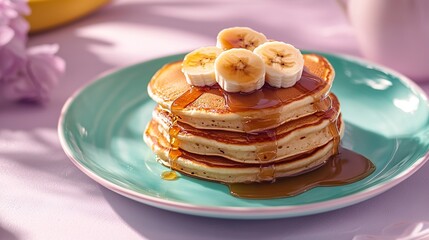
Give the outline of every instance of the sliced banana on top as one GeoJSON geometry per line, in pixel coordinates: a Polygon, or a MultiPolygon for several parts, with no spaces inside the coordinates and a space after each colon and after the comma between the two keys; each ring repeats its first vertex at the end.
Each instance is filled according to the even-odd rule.
{"type": "Polygon", "coordinates": [[[217,42],[216,46],[222,50],[226,50],[234,48],[244,48],[252,51],[261,44],[266,43],[267,39],[265,35],[247,27],[235,27],[229,28],[220,31],[217,37],[217,42]]]}
{"type": "Polygon", "coordinates": [[[249,50],[237,48],[238,49],[232,49],[222,52],[215,61],[216,80],[222,89],[228,92],[251,92],[261,88],[265,82],[265,68],[264,63],[261,58],[249,50]]]}
{"type": "Polygon", "coordinates": [[[254,53],[261,57],[265,65],[266,74],[265,81],[269,84],[274,87],[281,88],[285,88],[293,86],[301,77],[304,65],[304,59],[300,51],[292,45],[281,42],[273,41],[275,42],[267,42],[257,47],[254,51],[254,53]]]}
{"type": "Polygon", "coordinates": [[[211,86],[216,84],[216,80],[214,67],[214,63],[216,59],[223,50],[213,46],[209,47],[203,47],[195,50],[187,54],[184,59],[182,63],[182,71],[184,74],[188,83],[188,84],[201,87],[204,86],[211,86]]]}

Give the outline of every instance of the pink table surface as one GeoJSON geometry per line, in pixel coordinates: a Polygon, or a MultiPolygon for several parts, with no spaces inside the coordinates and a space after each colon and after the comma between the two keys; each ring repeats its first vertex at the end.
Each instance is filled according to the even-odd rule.
{"type": "MultiPolygon", "coordinates": [[[[415,174],[394,188],[381,195],[356,205],[331,212],[310,216],[273,220],[255,220],[251,221],[214,219],[184,215],[154,208],[125,198],[101,186],[82,173],[71,163],[62,150],[57,135],[57,123],[61,108],[68,97],[77,89],[105,71],[162,56],[188,51],[200,46],[213,45],[218,31],[229,26],[249,26],[264,32],[269,38],[287,41],[300,48],[360,56],[353,31],[334,0],[242,1],[152,0],[119,0],[94,14],[62,28],[30,37],[30,45],[59,42],[61,55],[67,62],[67,72],[53,93],[51,102],[44,107],[0,102],[0,239],[207,239],[351,239],[358,234],[380,234],[382,229],[393,224],[409,222],[429,221],[429,163],[415,174]]],[[[429,86],[421,85],[428,92],[429,86]]]]}

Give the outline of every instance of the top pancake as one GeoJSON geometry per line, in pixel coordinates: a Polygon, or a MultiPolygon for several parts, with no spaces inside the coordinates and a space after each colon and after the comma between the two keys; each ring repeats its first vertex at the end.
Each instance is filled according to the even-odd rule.
{"type": "Polygon", "coordinates": [[[304,54],[305,66],[302,78],[291,88],[274,88],[266,86],[250,94],[228,93],[217,87],[207,88],[194,88],[188,84],[181,70],[181,62],[170,63],[166,65],[156,73],[150,82],[148,87],[149,95],[163,108],[172,112],[179,117],[179,120],[199,129],[218,129],[241,132],[253,132],[274,128],[286,122],[312,114],[318,111],[324,111],[329,108],[322,100],[328,95],[334,76],[334,69],[324,57],[314,54],[304,54]]]}

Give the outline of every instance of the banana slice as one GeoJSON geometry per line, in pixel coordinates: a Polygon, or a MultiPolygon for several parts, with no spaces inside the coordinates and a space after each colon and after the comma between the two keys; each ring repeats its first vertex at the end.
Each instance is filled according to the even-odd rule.
{"type": "Polygon", "coordinates": [[[265,63],[266,75],[265,79],[267,83],[274,87],[281,88],[285,88],[293,86],[301,77],[304,65],[304,59],[300,51],[293,46],[282,42],[273,41],[275,42],[267,42],[257,47],[254,51],[255,54],[261,57],[264,63],[265,63]]]}
{"type": "Polygon", "coordinates": [[[184,74],[189,85],[202,87],[203,86],[210,86],[216,84],[216,79],[215,75],[214,64],[215,60],[222,50],[216,47],[210,46],[212,47],[205,47],[197,49],[193,51],[186,55],[182,63],[182,71],[184,74]]]}
{"type": "Polygon", "coordinates": [[[264,63],[261,58],[249,50],[236,48],[238,49],[232,49],[222,52],[215,61],[215,66],[216,80],[222,89],[228,92],[251,92],[261,88],[265,82],[265,68],[264,63]]]}
{"type": "Polygon", "coordinates": [[[244,48],[252,51],[261,44],[266,43],[267,39],[265,35],[247,27],[235,27],[229,28],[220,31],[217,37],[217,42],[216,46],[222,50],[226,50],[234,48],[244,48]]]}

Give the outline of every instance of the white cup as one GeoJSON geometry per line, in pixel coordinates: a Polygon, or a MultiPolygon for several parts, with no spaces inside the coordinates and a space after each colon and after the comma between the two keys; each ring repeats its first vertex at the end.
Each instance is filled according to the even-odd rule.
{"type": "Polygon", "coordinates": [[[338,1],[343,4],[357,37],[363,55],[369,59],[392,68],[404,74],[417,81],[429,80],[429,0],[350,0],[346,2],[338,1]]]}

